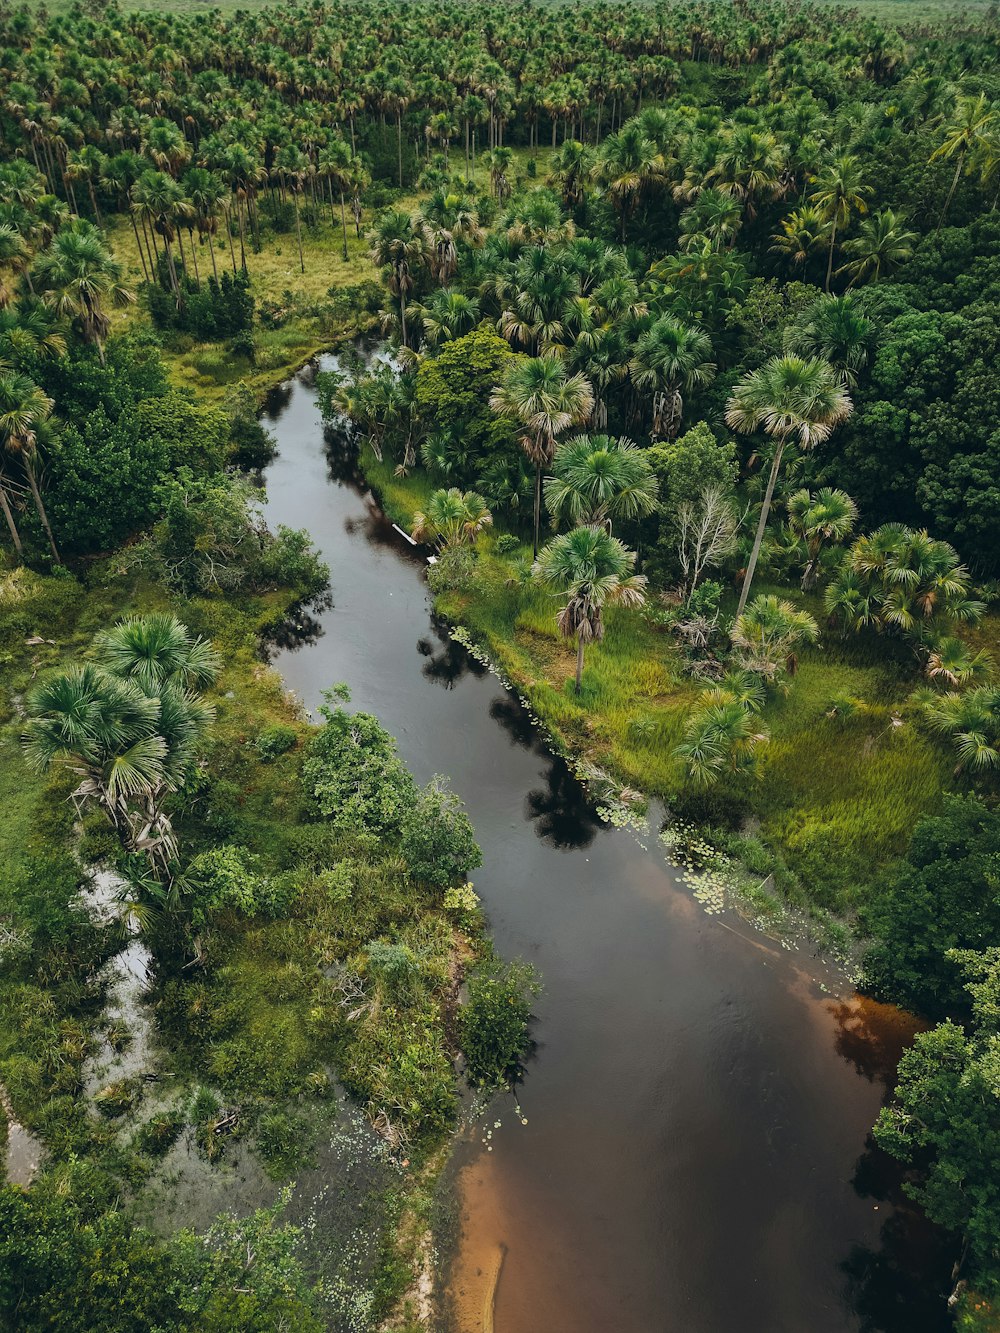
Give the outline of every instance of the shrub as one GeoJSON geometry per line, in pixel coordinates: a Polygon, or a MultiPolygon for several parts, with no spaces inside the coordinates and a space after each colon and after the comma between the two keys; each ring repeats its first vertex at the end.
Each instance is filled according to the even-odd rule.
{"type": "Polygon", "coordinates": [[[266,728],[259,734],[254,743],[254,747],[262,762],[268,763],[293,748],[297,740],[297,733],[294,727],[280,724],[266,728]]]}
{"type": "Polygon", "coordinates": [[[319,814],[331,820],[335,826],[347,831],[366,830],[374,833],[395,834],[401,829],[407,810],[413,805],[417,795],[416,785],[397,754],[395,740],[372,715],[365,713],[350,714],[344,708],[332,706],[333,691],[327,693],[328,704],[320,709],[326,723],[311,742],[302,773],[305,789],[319,814]]]}
{"type": "Polygon", "coordinates": [[[402,826],[401,849],[411,876],[420,883],[442,890],[462,879],[468,872],[482,864],[481,850],[475,841],[473,829],[459,797],[448,789],[443,779],[436,777],[421,793],[404,818],[402,826]]]}
{"type": "Polygon", "coordinates": [[[534,970],[530,965],[520,961],[503,964],[494,958],[479,965],[468,978],[469,998],[460,1015],[460,1039],[471,1081],[484,1086],[500,1086],[516,1078],[523,1061],[530,1051],[529,1025],[533,998],[541,991],[534,970]]]}
{"type": "Polygon", "coordinates": [[[223,844],[200,854],[193,859],[188,868],[188,878],[194,887],[198,899],[191,915],[196,925],[203,925],[211,912],[233,910],[251,919],[259,915],[276,916],[287,908],[292,892],[291,884],[286,878],[265,876],[262,872],[260,858],[239,846],[223,844]]]}
{"type": "Polygon", "coordinates": [[[520,539],[514,535],[509,533],[503,533],[496,538],[495,547],[497,553],[501,555],[512,554],[520,548],[520,539]]]}

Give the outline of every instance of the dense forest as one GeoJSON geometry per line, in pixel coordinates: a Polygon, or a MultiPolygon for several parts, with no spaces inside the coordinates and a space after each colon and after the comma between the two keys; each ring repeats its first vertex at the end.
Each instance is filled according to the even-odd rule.
{"type": "Polygon", "coordinates": [[[667,802],[664,845],[678,861],[715,876],[769,930],[793,917],[871,993],[926,1018],[873,1135],[905,1167],[907,1192],[956,1240],[953,1309],[962,1329],[994,1328],[1000,1289],[1000,880],[1000,379],[1000,29],[994,11],[908,13],[773,3],[473,5],[441,0],[139,14],[93,0],[64,10],[0,8],[0,627],[1,656],[0,1081],[11,1180],[0,1192],[0,1326],[13,1329],[402,1329],[428,1326],[413,1285],[463,1078],[484,1089],[512,1084],[530,1047],[533,971],[495,956],[469,875],[481,862],[470,820],[443,778],[419,787],[383,726],[334,684],[315,727],[262,663],[262,644],[352,572],[326,569],[307,532],[266,526],[259,480],[275,446],[257,418],[262,394],[323,348],[378,336],[388,355],[345,357],[316,383],[330,427],[347,432],[388,513],[434,556],[427,580],[438,610],[518,690],[620,824],[638,819],[648,796],[667,802]],[[348,1236],[322,1264],[276,1204],[163,1235],[141,1204],[178,1142],[206,1165],[246,1149],[278,1183],[304,1168],[320,1117],[343,1093],[375,1132],[381,1155],[362,1191],[371,1211],[364,1255],[348,1236]],[[143,949],[156,1054],[127,1058],[136,1034],[107,1005],[115,960],[129,940],[143,949]]]}

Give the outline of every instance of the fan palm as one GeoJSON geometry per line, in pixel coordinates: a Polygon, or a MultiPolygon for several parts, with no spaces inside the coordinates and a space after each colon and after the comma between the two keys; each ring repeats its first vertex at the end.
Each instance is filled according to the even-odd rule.
{"type": "Polygon", "coordinates": [[[415,272],[426,260],[426,242],[423,230],[413,216],[401,211],[389,211],[381,216],[369,237],[371,259],[376,266],[388,270],[390,291],[399,300],[401,337],[404,348],[409,345],[406,317],[407,299],[414,286],[415,272]]]}
{"type": "Polygon", "coordinates": [[[825,542],[844,542],[851,534],[857,519],[858,510],[854,500],[841,489],[825,487],[814,493],[804,489],[797,491],[788,499],[787,506],[790,526],[795,537],[806,545],[807,559],[801,581],[802,590],[808,592],[814,589],[818,580],[820,554],[825,542]]]}
{"type": "Polygon", "coordinates": [[[424,302],[421,309],[424,337],[428,346],[434,348],[445,342],[458,338],[471,331],[479,321],[480,311],[478,300],[452,288],[441,288],[434,291],[424,302]]]}
{"type": "Polygon", "coordinates": [[[798,314],[786,328],[783,339],[785,352],[805,358],[818,357],[828,362],[841,373],[846,384],[853,387],[859,375],[873,356],[877,340],[875,326],[863,313],[856,299],[850,293],[842,296],[822,296],[798,314]]]}
{"type": "Polygon", "coordinates": [[[594,405],[593,390],[588,380],[580,373],[569,374],[561,361],[554,357],[521,358],[511,364],[503,380],[494,390],[489,404],[493,411],[519,424],[523,431],[519,442],[535,469],[534,536],[534,558],[538,556],[541,510],[542,470],[551,464],[558,435],[573,425],[581,425],[589,419],[594,405]]]}
{"type": "Polygon", "coordinates": [[[553,462],[553,475],[544,480],[544,494],[549,511],[555,521],[565,517],[571,524],[595,524],[647,516],[656,509],[658,484],[654,471],[645,454],[631,440],[612,438],[606,435],[581,435],[558,445],[553,462]]]}
{"type": "Polygon", "coordinates": [[[221,659],[208,641],[194,635],[172,615],[157,613],[125,618],[110,629],[100,633],[95,641],[97,660],[120,679],[134,680],[147,694],[153,694],[164,684],[201,690],[214,682],[221,667],[221,659]]]}
{"type": "Polygon", "coordinates": [[[772,595],[757,596],[735,620],[731,633],[733,643],[739,651],[744,669],[769,678],[777,674],[783,667],[791,673],[795,671],[797,650],[804,644],[814,643],[820,634],[816,622],[808,612],[796,609],[792,603],[772,595]]]}
{"type": "Polygon", "coordinates": [[[958,755],[958,770],[967,769],[982,771],[1000,767],[1000,687],[981,686],[963,693],[953,692],[924,701],[924,711],[929,723],[933,729],[953,739],[958,755]]]}
{"type": "Polygon", "coordinates": [[[811,256],[825,247],[830,230],[830,224],[822,211],[811,205],[804,205],[791,213],[781,222],[781,231],[772,236],[771,252],[785,256],[794,270],[804,268],[811,256]]]}
{"type": "MultiPolygon", "coordinates": [[[[36,469],[38,450],[38,434],[51,416],[53,403],[34,382],[26,376],[14,371],[0,371],[0,446],[8,456],[18,460],[28,481],[32,496],[55,561],[60,564],[60,557],[40,492],[36,469]]],[[[5,497],[5,516],[19,555],[21,548],[5,497]]]]}
{"type": "Polygon", "coordinates": [[[75,321],[85,341],[96,345],[101,365],[105,364],[104,345],[111,321],[105,310],[105,301],[122,307],[134,301],[133,293],[123,285],[121,267],[113,258],[98,229],[86,220],[76,219],[54,236],[48,248],[38,259],[36,267],[37,282],[43,300],[59,318],[75,321]]]}
{"type": "Polygon", "coordinates": [[[711,382],[716,370],[715,363],[711,361],[712,347],[709,337],[698,327],[685,324],[671,316],[667,315],[660,318],[641,334],[636,344],[629,368],[635,389],[652,393],[652,439],[675,438],[679,431],[683,412],[682,389],[685,393],[711,382]]]}
{"type": "Polygon", "coordinates": [[[936,233],[940,231],[952,200],[968,156],[977,151],[984,137],[988,135],[996,125],[997,111],[982,92],[976,96],[960,96],[957,100],[952,115],[945,125],[943,141],[931,155],[931,161],[956,159],[955,172],[937,222],[936,233]]]}
{"type": "Polygon", "coordinates": [[[645,600],[646,577],[633,572],[636,556],[601,526],[582,526],[555,538],[540,552],[532,574],[544,585],[557,590],[566,600],[557,617],[557,626],[565,638],[576,638],[577,646],[575,685],[577,693],[581,692],[585,645],[601,640],[604,634],[603,608],[612,605],[639,607],[645,600]]]}
{"type": "Polygon", "coordinates": [[[620,217],[621,241],[625,241],[628,221],[643,200],[654,188],[667,183],[667,167],[663,157],[652,140],[645,137],[637,124],[631,122],[619,132],[608,137],[601,146],[599,158],[592,169],[592,174],[610,197],[620,217]]]}
{"type": "Polygon", "coordinates": [[[801,449],[808,450],[829,437],[835,426],[851,413],[853,405],[839,375],[829,363],[820,359],[786,356],[773,358],[738,382],[727,404],[725,418],[732,429],[748,434],[763,429],[775,442],[775,449],[750,559],[743,582],[736,619],[743,614],[751,587],[784,449],[789,440],[795,440],[801,449]]]}
{"type": "Polygon", "coordinates": [[[725,772],[740,773],[752,772],[760,747],[769,739],[748,707],[738,698],[728,698],[720,701],[707,703],[692,714],[685,727],[684,738],[674,749],[673,754],[683,761],[686,775],[689,780],[704,786],[714,784],[725,772]]]}
{"type": "Polygon", "coordinates": [[[944,635],[935,639],[929,653],[925,673],[936,683],[958,688],[989,676],[993,668],[993,659],[986,650],[974,650],[959,637],[944,635]]]}
{"type": "Polygon", "coordinates": [[[492,516],[482,496],[473,491],[463,492],[456,487],[434,491],[429,499],[426,512],[414,513],[412,537],[417,541],[435,543],[443,549],[457,545],[473,544],[479,533],[492,524],[492,516]]]}

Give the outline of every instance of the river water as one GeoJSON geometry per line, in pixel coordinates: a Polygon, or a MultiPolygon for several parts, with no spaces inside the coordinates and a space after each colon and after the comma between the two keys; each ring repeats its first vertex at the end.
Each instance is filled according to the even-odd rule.
{"type": "Polygon", "coordinates": [[[269,523],[307,528],[332,569],[333,606],[300,622],[274,654],[275,665],[310,710],[334,682],[347,681],[355,708],[372,711],[398,739],[400,752],[419,780],[445,774],[466,803],[485,857],[475,878],[500,952],[536,963],[545,987],[537,1003],[537,1052],[518,1091],[521,1116],[506,1097],[469,1131],[453,1168],[462,1226],[449,1281],[450,1321],[462,1333],[495,1327],[496,1333],[929,1333],[949,1327],[939,1293],[946,1280],[940,1246],[901,1201],[896,1175],[867,1137],[902,1049],[914,1031],[907,1016],[852,995],[832,999],[821,963],[758,935],[730,914],[708,917],[651,839],[604,825],[566,765],[547,751],[520,703],[458,645],[431,613],[421,556],[396,534],[358,477],[349,445],[323,433],[309,369],[271,395],[266,414],[280,450],[266,474],[269,523]]]}

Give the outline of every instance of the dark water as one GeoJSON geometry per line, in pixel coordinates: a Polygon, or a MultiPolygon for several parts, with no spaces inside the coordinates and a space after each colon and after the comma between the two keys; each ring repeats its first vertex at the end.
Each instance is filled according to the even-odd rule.
{"type": "Polygon", "coordinates": [[[708,918],[666,864],[655,843],[603,825],[563,763],[547,753],[519,704],[431,616],[420,557],[398,537],[358,480],[347,444],[323,437],[308,371],[274,395],[267,411],[281,450],[267,474],[270,520],[307,528],[331,565],[334,605],[301,625],[275,652],[275,664],[310,709],[334,681],[349,682],[355,707],[377,713],[420,781],[445,773],[466,803],[485,856],[476,878],[500,951],[537,963],[546,986],[538,1005],[538,1051],[518,1095],[527,1126],[502,1105],[488,1153],[477,1129],[458,1154],[463,1237],[451,1279],[452,1315],[462,1332],[481,1329],[502,1256],[495,1308],[496,1333],[841,1333],[850,1330],[926,1333],[944,1328],[942,1252],[899,1199],[895,1174],[867,1137],[900,1051],[914,1030],[906,1016],[851,995],[834,1001],[814,983],[820,966],[753,933],[732,917],[708,918]]]}

